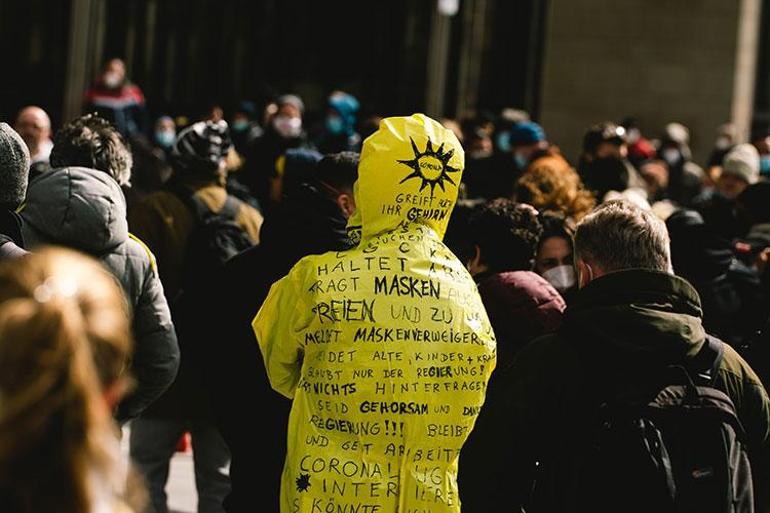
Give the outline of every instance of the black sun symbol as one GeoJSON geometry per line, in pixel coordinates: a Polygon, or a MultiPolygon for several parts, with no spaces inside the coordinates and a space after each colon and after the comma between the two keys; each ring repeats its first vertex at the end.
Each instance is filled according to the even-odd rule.
{"type": "Polygon", "coordinates": [[[302,492],[307,491],[310,486],[311,486],[310,482],[310,478],[309,474],[301,474],[296,480],[296,486],[298,492],[302,492]]]}
{"type": "Polygon", "coordinates": [[[398,183],[401,184],[410,179],[415,178],[422,180],[420,188],[420,192],[430,185],[432,197],[437,184],[445,192],[445,187],[444,182],[447,181],[453,185],[457,185],[455,181],[450,177],[448,173],[455,173],[461,171],[449,165],[450,160],[454,154],[453,148],[445,153],[443,143],[434,151],[432,143],[429,138],[426,144],[426,148],[424,152],[420,152],[414,140],[410,137],[411,144],[414,154],[414,159],[408,160],[397,160],[398,163],[403,164],[411,168],[413,171],[398,183]]]}

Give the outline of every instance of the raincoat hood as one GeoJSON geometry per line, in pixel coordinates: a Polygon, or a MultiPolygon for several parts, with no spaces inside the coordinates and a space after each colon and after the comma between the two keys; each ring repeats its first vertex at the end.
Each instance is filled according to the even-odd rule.
{"type": "Polygon", "coordinates": [[[415,114],[408,117],[393,117],[384,119],[376,132],[364,141],[359,166],[358,179],[354,187],[357,210],[348,223],[348,229],[354,242],[367,239],[410,223],[416,223],[429,227],[442,239],[445,233],[451,212],[456,202],[464,164],[464,152],[455,134],[424,114],[415,114]]]}
{"type": "Polygon", "coordinates": [[[48,243],[60,243],[91,254],[106,253],[128,239],[128,225],[126,217],[126,201],[120,186],[106,172],[80,167],[69,167],[53,170],[41,176],[29,185],[26,204],[21,213],[24,224],[24,236],[31,246],[48,243]]]}

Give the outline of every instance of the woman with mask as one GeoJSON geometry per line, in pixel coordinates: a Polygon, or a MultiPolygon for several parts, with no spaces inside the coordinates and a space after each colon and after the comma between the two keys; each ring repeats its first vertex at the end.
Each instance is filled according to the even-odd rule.
{"type": "Polygon", "coordinates": [[[535,271],[548,281],[564,298],[567,303],[577,290],[576,283],[576,276],[573,259],[573,236],[574,230],[569,222],[562,213],[555,211],[545,211],[540,214],[539,219],[543,227],[543,233],[538,244],[535,261],[535,271]]]}

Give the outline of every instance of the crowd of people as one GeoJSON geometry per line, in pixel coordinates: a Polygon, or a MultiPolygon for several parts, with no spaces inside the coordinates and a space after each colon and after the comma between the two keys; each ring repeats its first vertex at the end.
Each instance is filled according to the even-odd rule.
{"type": "Polygon", "coordinates": [[[159,114],[153,121],[140,88],[129,81],[123,61],[111,59],[85,95],[85,114],[54,128],[43,107],[27,106],[8,124],[0,122],[0,510],[39,513],[168,512],[166,489],[170,461],[185,433],[191,435],[199,513],[273,511],[284,513],[465,512],[770,511],[770,399],[764,386],[770,379],[770,128],[755,127],[748,143],[739,141],[733,125],[720,126],[710,159],[698,166],[689,148],[690,128],[672,121],[657,134],[643,134],[636,119],[588,121],[580,155],[564,155],[525,111],[504,108],[499,114],[435,120],[422,115],[361,118],[357,98],[340,90],[328,95],[319,126],[305,126],[305,102],[295,94],[278,95],[263,106],[244,100],[233,113],[216,108],[197,120],[159,114]],[[123,426],[130,428],[130,464],[120,461],[119,440],[123,426]]]}

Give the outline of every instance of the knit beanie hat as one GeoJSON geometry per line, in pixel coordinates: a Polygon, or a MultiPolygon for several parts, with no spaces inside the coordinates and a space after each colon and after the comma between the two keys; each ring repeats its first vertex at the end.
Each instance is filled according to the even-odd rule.
{"type": "Polygon", "coordinates": [[[757,150],[752,144],[739,144],[732,149],[724,158],[722,174],[735,176],[745,181],[750,184],[756,183],[759,178],[760,157],[757,150]]]}
{"type": "Polygon", "coordinates": [[[30,164],[30,155],[26,144],[17,132],[6,123],[0,123],[0,207],[15,210],[24,201],[26,194],[30,164]]]}
{"type": "Polygon", "coordinates": [[[177,170],[183,173],[193,174],[202,177],[209,177],[216,176],[221,162],[226,158],[231,146],[231,141],[227,123],[221,120],[217,122],[211,121],[202,121],[194,123],[180,132],[173,147],[171,156],[177,170]]]}

